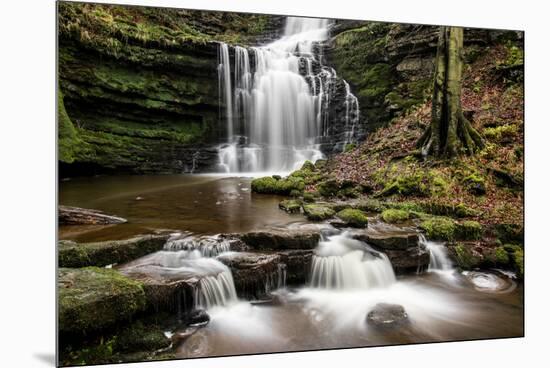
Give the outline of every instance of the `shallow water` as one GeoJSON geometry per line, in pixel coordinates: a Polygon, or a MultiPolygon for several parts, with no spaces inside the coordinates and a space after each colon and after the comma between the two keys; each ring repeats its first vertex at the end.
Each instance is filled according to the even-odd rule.
{"type": "Polygon", "coordinates": [[[520,288],[504,294],[485,293],[478,290],[463,276],[457,273],[455,283],[449,284],[448,279],[435,273],[400,278],[393,286],[373,290],[353,291],[304,288],[289,292],[285,290],[279,292],[280,305],[252,305],[247,302],[241,302],[225,307],[210,309],[211,322],[178,347],[177,357],[215,356],[254,353],[368,346],[490,338],[523,336],[523,321],[522,292],[520,288]],[[409,323],[391,328],[381,328],[366,324],[366,315],[379,302],[401,304],[409,316],[409,323]]]}
{"type": "Polygon", "coordinates": [[[86,178],[77,178],[61,182],[59,188],[59,204],[64,205],[95,209],[126,218],[129,223],[113,226],[65,226],[60,228],[60,239],[70,239],[80,241],[95,241],[127,238],[131,236],[161,229],[188,231],[199,234],[211,234],[231,232],[241,232],[268,227],[283,227],[290,224],[304,221],[301,215],[290,215],[278,209],[278,203],[282,198],[278,196],[253,194],[250,190],[251,177],[228,177],[212,175],[183,175],[105,176],[86,178]]]}

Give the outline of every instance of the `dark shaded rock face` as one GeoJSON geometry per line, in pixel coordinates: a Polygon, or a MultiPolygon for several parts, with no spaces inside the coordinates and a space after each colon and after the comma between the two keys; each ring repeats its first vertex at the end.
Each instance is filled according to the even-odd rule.
{"type": "Polygon", "coordinates": [[[138,258],[162,249],[170,235],[144,235],[125,240],[90,243],[78,243],[71,241],[60,241],[58,247],[59,267],[75,267],[96,266],[100,267],[127,262],[138,258]]]}
{"type": "Polygon", "coordinates": [[[286,285],[302,285],[307,282],[311,271],[311,266],[313,254],[313,250],[290,250],[277,253],[280,257],[281,262],[285,264],[286,268],[286,285]]]}
{"type": "Polygon", "coordinates": [[[430,257],[429,252],[424,246],[420,244],[418,234],[404,231],[398,231],[385,233],[369,229],[365,231],[353,233],[352,237],[356,239],[367,243],[377,249],[385,253],[388,257],[396,274],[402,274],[414,272],[428,268],[430,257]]]}
{"type": "Polygon", "coordinates": [[[75,207],[65,206],[60,205],[58,208],[59,225],[97,225],[118,224],[127,222],[127,220],[123,218],[111,215],[104,214],[102,211],[75,207]]]}
{"type": "Polygon", "coordinates": [[[378,303],[368,314],[366,320],[368,324],[376,327],[377,328],[393,328],[408,322],[408,316],[404,308],[400,305],[383,303],[378,303]]]}
{"type": "Polygon", "coordinates": [[[257,231],[233,235],[253,249],[262,250],[279,250],[302,249],[312,249],[316,247],[320,239],[320,235],[317,231],[294,230],[271,230],[267,231],[257,231]]]}
{"type": "Polygon", "coordinates": [[[261,298],[271,291],[277,288],[283,281],[282,274],[284,266],[281,263],[281,257],[277,254],[273,254],[241,252],[239,253],[228,253],[218,256],[217,259],[229,267],[231,270],[237,294],[241,297],[250,298],[261,298]]]}

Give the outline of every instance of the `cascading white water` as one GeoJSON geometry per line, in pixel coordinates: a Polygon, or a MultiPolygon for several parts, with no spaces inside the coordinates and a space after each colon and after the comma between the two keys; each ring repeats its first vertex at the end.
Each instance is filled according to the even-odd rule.
{"type": "MultiPolygon", "coordinates": [[[[300,167],[306,160],[315,161],[325,156],[319,149],[318,138],[328,134],[328,110],[336,72],[331,68],[322,65],[321,57],[315,53],[315,44],[327,40],[330,21],[326,19],[287,17],[284,34],[281,38],[267,45],[248,49],[238,46],[234,47],[234,86],[230,77],[231,64],[228,45],[221,42],[219,52],[219,76],[221,104],[225,106],[225,119],[227,123],[228,142],[220,146],[218,154],[220,169],[226,172],[289,172],[300,167]]],[[[357,98],[351,94],[347,82],[345,99],[346,121],[345,144],[353,140],[355,125],[359,119],[359,108],[357,98]]]]}
{"type": "Polygon", "coordinates": [[[224,306],[237,301],[237,296],[231,272],[226,266],[226,269],[216,275],[208,276],[201,278],[199,282],[199,286],[196,290],[195,301],[195,308],[211,308],[215,306],[224,306]]]}
{"type": "Polygon", "coordinates": [[[177,236],[168,240],[164,247],[167,250],[186,250],[190,251],[194,250],[198,250],[203,257],[215,257],[222,253],[231,251],[231,249],[229,241],[218,236],[203,236],[199,237],[191,236],[185,236],[181,237],[177,236]]]}
{"type": "Polygon", "coordinates": [[[424,245],[430,254],[430,262],[428,267],[428,271],[437,271],[450,272],[454,271],[453,264],[449,256],[447,248],[444,243],[438,242],[428,241],[423,234],[419,234],[419,242],[424,245]]]}
{"type": "Polygon", "coordinates": [[[350,238],[347,233],[331,236],[325,241],[321,241],[315,251],[312,262],[311,286],[319,288],[334,289],[365,289],[388,286],[395,282],[396,278],[390,262],[386,255],[371,248],[363,242],[350,238]]]}

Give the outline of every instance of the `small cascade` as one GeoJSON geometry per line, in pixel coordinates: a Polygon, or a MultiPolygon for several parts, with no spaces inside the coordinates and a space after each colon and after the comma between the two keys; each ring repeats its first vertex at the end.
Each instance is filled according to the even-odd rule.
{"type": "Polygon", "coordinates": [[[222,253],[231,251],[231,247],[228,240],[217,236],[203,236],[199,237],[189,236],[185,236],[182,238],[173,238],[168,240],[163,249],[175,251],[184,250],[189,251],[198,250],[203,257],[215,257],[222,253]]]}
{"type": "Polygon", "coordinates": [[[343,234],[330,236],[327,240],[321,241],[316,249],[312,262],[311,286],[319,288],[334,289],[365,289],[388,286],[394,283],[396,279],[391,263],[386,255],[373,249],[363,242],[351,238],[344,232],[343,234]]]}
{"type": "Polygon", "coordinates": [[[444,243],[438,242],[428,241],[423,234],[419,234],[419,243],[424,245],[428,250],[430,254],[430,262],[428,268],[428,272],[439,271],[450,272],[454,271],[453,264],[449,256],[448,250],[444,243]]]}
{"type": "Polygon", "coordinates": [[[359,120],[358,100],[351,92],[348,83],[342,84],[333,69],[322,64],[319,43],[327,40],[330,21],[325,19],[287,17],[284,35],[279,39],[265,46],[246,48],[234,45],[234,60],[230,60],[228,44],[220,43],[218,72],[219,80],[220,106],[225,106],[225,111],[219,113],[227,127],[227,139],[218,149],[219,170],[226,172],[289,172],[300,167],[307,160],[314,162],[324,157],[319,145],[329,136],[330,119],[329,113],[335,89],[345,87],[345,130],[343,134],[345,143],[351,143],[355,135],[355,127],[359,120]],[[232,81],[230,69],[235,70],[232,81]]]}
{"type": "Polygon", "coordinates": [[[237,296],[231,272],[226,266],[224,270],[216,275],[211,275],[201,278],[195,294],[195,309],[202,309],[200,308],[208,309],[217,306],[225,306],[237,301],[237,296]]]}

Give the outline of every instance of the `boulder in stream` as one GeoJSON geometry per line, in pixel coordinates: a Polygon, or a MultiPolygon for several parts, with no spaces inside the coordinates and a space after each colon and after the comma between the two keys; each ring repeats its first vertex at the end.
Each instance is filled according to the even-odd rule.
{"type": "Polygon", "coordinates": [[[405,310],[402,305],[383,303],[379,303],[369,312],[366,318],[366,322],[370,325],[380,328],[392,328],[405,323],[408,322],[408,316],[405,310]]]}

